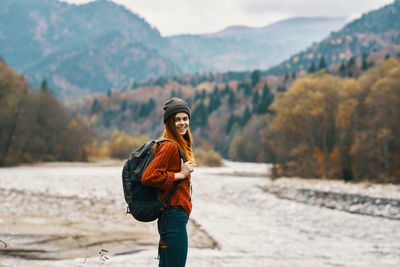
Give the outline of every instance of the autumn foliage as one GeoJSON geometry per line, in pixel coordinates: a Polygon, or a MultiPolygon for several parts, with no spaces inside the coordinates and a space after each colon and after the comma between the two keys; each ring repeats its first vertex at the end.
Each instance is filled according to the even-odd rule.
{"type": "Polygon", "coordinates": [[[278,166],[279,175],[330,178],[341,178],[347,180],[361,180],[365,179],[381,182],[400,182],[400,63],[399,59],[389,59],[366,72],[357,79],[344,79],[333,76],[322,71],[297,80],[288,91],[280,95],[274,102],[270,108],[277,113],[274,117],[269,119],[268,126],[264,132],[263,143],[267,158],[278,166]]]}
{"type": "Polygon", "coordinates": [[[91,149],[90,145],[93,135],[89,124],[85,116],[77,115],[75,116],[68,113],[61,102],[52,96],[44,81],[41,90],[31,90],[28,86],[23,77],[18,75],[9,67],[0,61],[0,166],[11,165],[23,162],[48,161],[86,161],[91,149]]]}

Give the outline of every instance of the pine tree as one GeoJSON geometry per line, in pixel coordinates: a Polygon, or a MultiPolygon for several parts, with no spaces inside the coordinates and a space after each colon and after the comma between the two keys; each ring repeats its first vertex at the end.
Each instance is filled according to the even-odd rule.
{"type": "Polygon", "coordinates": [[[261,101],[259,101],[256,107],[256,113],[260,114],[264,114],[268,112],[270,104],[273,102],[274,96],[270,91],[270,90],[266,83],[263,88],[262,96],[261,97],[261,101]]]}
{"type": "Polygon", "coordinates": [[[340,66],[339,71],[340,73],[344,73],[346,71],[346,67],[344,63],[342,62],[340,66]]]}
{"type": "Polygon", "coordinates": [[[207,93],[205,89],[203,89],[201,93],[201,98],[203,101],[206,97],[206,93],[207,93]]]}
{"type": "Polygon", "coordinates": [[[259,100],[260,96],[258,92],[259,91],[255,91],[253,94],[252,102],[253,106],[257,105],[257,104],[259,100]]]}
{"type": "Polygon", "coordinates": [[[235,106],[236,100],[236,96],[233,90],[230,90],[229,93],[229,98],[228,102],[231,109],[233,109],[235,106]]]}
{"type": "Polygon", "coordinates": [[[100,106],[98,102],[97,98],[95,98],[92,104],[92,109],[91,107],[92,114],[94,114],[98,112],[100,108],[100,106]]]}
{"type": "Polygon", "coordinates": [[[365,71],[366,70],[367,70],[369,66],[367,61],[368,55],[365,51],[362,56],[362,61],[361,70],[365,71]]]}
{"type": "Polygon", "coordinates": [[[254,88],[258,83],[260,79],[260,71],[258,70],[256,70],[252,72],[251,75],[251,87],[254,88]]]}
{"type": "Polygon", "coordinates": [[[41,84],[41,91],[48,91],[48,88],[46,79],[44,79],[41,84]]]}
{"type": "Polygon", "coordinates": [[[327,65],[323,56],[320,58],[319,66],[319,70],[326,69],[327,67],[327,65]]]}
{"type": "Polygon", "coordinates": [[[353,57],[351,57],[348,62],[347,65],[348,68],[350,68],[354,66],[355,66],[356,62],[355,58],[353,57]]]}
{"type": "Polygon", "coordinates": [[[308,72],[311,73],[315,73],[316,71],[316,69],[314,61],[312,61],[309,68],[308,72]]]}
{"type": "Polygon", "coordinates": [[[243,126],[244,126],[251,117],[252,115],[250,111],[250,109],[248,105],[247,104],[243,114],[241,118],[240,125],[243,126]]]}
{"type": "Polygon", "coordinates": [[[288,71],[287,73],[286,71],[284,78],[284,83],[286,83],[288,81],[289,77],[288,71]]]}
{"type": "Polygon", "coordinates": [[[226,128],[226,133],[229,133],[236,120],[235,115],[233,114],[231,114],[228,120],[226,128]]]}

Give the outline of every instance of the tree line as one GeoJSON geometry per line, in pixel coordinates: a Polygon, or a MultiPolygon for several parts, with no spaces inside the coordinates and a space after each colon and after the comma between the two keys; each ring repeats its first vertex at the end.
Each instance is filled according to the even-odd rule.
{"type": "Polygon", "coordinates": [[[341,178],[345,180],[371,180],[381,182],[400,182],[400,59],[389,59],[366,71],[356,79],[336,77],[323,71],[308,76],[298,80],[284,93],[280,95],[271,105],[271,109],[275,112],[275,116],[268,116],[262,140],[263,154],[264,159],[275,164],[275,175],[310,177],[341,178]]]}
{"type": "Polygon", "coordinates": [[[49,161],[86,161],[90,151],[90,144],[93,137],[93,133],[86,117],[68,113],[63,104],[52,95],[47,85],[46,81],[43,81],[41,88],[36,90],[30,89],[23,76],[19,75],[15,71],[0,60],[0,166],[4,166],[16,164],[22,162],[49,161]]]}

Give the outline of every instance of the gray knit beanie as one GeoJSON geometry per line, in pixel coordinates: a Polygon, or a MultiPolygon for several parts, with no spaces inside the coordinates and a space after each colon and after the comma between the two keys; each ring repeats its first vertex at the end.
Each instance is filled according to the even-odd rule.
{"type": "Polygon", "coordinates": [[[166,102],[164,105],[163,110],[164,108],[164,114],[163,119],[165,124],[166,122],[170,116],[180,112],[184,112],[188,114],[189,119],[190,119],[191,113],[191,111],[187,103],[183,100],[179,98],[175,97],[166,102]]]}

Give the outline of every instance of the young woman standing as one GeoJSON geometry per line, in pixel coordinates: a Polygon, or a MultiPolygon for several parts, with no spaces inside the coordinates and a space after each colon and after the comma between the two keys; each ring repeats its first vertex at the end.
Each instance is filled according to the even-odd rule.
{"type": "Polygon", "coordinates": [[[194,161],[192,150],[192,137],[189,128],[189,124],[191,113],[190,109],[187,103],[179,98],[172,98],[165,103],[164,108],[164,130],[161,140],[167,140],[167,142],[160,143],[156,149],[154,158],[145,171],[142,177],[142,183],[149,186],[160,188],[162,192],[161,199],[165,198],[176,182],[183,180],[172,195],[170,201],[170,207],[167,213],[165,209],[161,217],[158,221],[158,229],[160,236],[159,254],[160,258],[159,267],[181,267],[185,266],[188,248],[188,239],[186,227],[192,207],[191,199],[190,174],[194,170],[192,162],[194,161]],[[188,161],[184,163],[180,155],[179,148],[188,161]]]}

